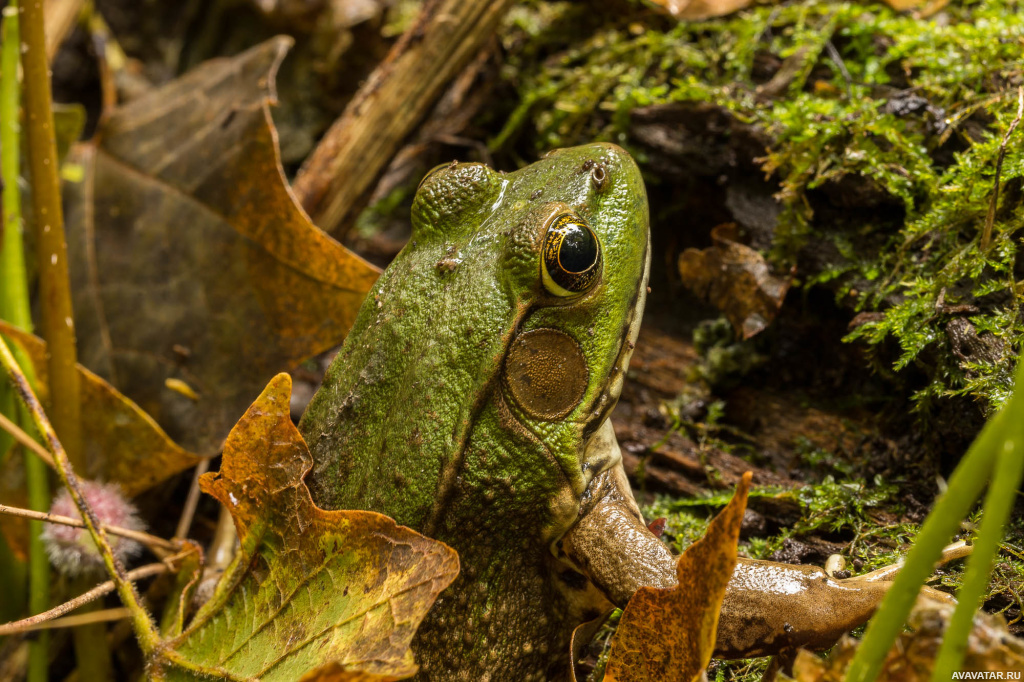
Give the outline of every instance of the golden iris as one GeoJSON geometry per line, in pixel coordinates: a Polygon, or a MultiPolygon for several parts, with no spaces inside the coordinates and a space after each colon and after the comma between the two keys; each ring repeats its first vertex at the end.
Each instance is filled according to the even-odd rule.
{"type": "Polygon", "coordinates": [[[573,213],[563,213],[555,216],[550,223],[546,234],[542,257],[542,279],[547,290],[555,295],[563,297],[577,295],[590,289],[599,278],[601,263],[601,253],[600,244],[596,236],[583,219],[573,213]]]}

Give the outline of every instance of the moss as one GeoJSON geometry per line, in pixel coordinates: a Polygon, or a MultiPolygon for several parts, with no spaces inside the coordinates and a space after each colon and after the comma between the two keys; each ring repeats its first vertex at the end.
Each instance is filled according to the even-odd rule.
{"type": "MultiPolygon", "coordinates": [[[[768,134],[769,149],[757,163],[777,180],[781,211],[769,253],[778,268],[799,264],[802,287],[827,286],[851,313],[869,313],[845,340],[867,344],[877,368],[891,367],[898,377],[914,366],[927,378],[909,387],[924,412],[936,398],[966,394],[991,407],[1005,402],[1010,377],[999,359],[955,358],[945,330],[951,318],[967,316],[981,338],[1003,349],[1003,357],[1022,346],[1021,286],[1020,244],[1024,213],[1019,197],[1024,168],[1023,130],[1009,143],[1002,168],[1003,198],[996,213],[992,245],[982,250],[980,236],[993,194],[994,172],[1001,139],[1016,113],[1020,45],[1024,37],[1022,0],[963,3],[925,21],[894,12],[879,4],[806,0],[785,5],[759,6],[722,19],[676,25],[635,5],[589,21],[566,3],[537,3],[521,8],[505,40],[514,44],[517,31],[530,36],[532,53],[512,53],[504,76],[519,90],[520,102],[492,142],[493,149],[532,146],[534,152],[600,138],[631,146],[631,114],[640,106],[679,103],[712,103],[768,134]],[[830,244],[827,266],[805,261],[808,244],[830,244]],[[837,197],[854,211],[826,210],[824,197],[837,197]],[[566,34],[568,19],[597,25],[566,34]]],[[[645,148],[632,144],[638,159],[645,160],[645,148]]]]}

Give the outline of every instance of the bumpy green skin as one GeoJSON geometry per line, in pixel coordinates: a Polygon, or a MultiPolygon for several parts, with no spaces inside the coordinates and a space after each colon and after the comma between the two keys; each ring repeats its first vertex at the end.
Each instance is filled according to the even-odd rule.
{"type": "Polygon", "coordinates": [[[427,176],[413,202],[413,238],[380,278],[299,426],[316,461],[308,482],[317,503],[328,508],[375,509],[458,550],[463,572],[432,609],[413,643],[424,680],[544,680],[564,676],[569,663],[568,643],[573,628],[606,603],[582,576],[555,558],[551,545],[579,518],[581,498],[593,477],[614,464],[597,454],[588,462],[585,444],[616,402],[642,313],[649,260],[648,207],[640,172],[628,154],[612,144],[562,149],[515,173],[503,174],[478,164],[456,164],[427,176]],[[513,399],[502,378],[504,357],[517,334],[539,328],[554,328],[571,336],[581,349],[589,373],[583,399],[567,416],[549,421],[531,418],[513,399]],[[557,298],[542,283],[540,254],[548,219],[568,207],[586,220],[600,241],[604,261],[599,282],[588,292],[576,298],[557,298]]]}

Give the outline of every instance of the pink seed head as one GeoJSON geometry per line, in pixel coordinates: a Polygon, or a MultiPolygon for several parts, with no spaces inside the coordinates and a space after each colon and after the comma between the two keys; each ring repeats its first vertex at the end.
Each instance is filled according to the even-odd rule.
{"type": "MultiPolygon", "coordinates": [[[[52,564],[64,575],[71,576],[93,573],[103,573],[103,564],[100,554],[87,529],[57,524],[46,524],[42,537],[52,564]]],[[[144,530],[145,525],[138,516],[136,508],[126,500],[118,484],[104,484],[80,479],[79,486],[85,499],[102,523],[131,530],[144,530]]],[[[50,510],[51,514],[81,519],[81,515],[67,490],[62,488],[55,497],[50,510]]],[[[114,555],[122,562],[135,555],[142,549],[139,543],[107,533],[114,555]]]]}

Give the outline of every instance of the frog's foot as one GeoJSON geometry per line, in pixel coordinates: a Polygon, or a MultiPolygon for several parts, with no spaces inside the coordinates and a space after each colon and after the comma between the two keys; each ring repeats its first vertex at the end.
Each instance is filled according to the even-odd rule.
{"type": "MultiPolygon", "coordinates": [[[[900,568],[899,564],[862,575],[848,578],[833,577],[843,568],[829,561],[830,574],[819,568],[745,559],[740,559],[729,584],[720,616],[715,657],[732,658],[772,655],[799,647],[819,650],[830,647],[845,633],[866,622],[880,603],[900,568]]],[[[958,542],[944,549],[939,565],[968,555],[971,549],[966,543],[958,542]]],[[[919,596],[949,603],[954,601],[950,595],[926,586],[919,596]]]]}
{"type": "MultiPolygon", "coordinates": [[[[869,582],[889,582],[895,579],[902,568],[903,564],[902,560],[890,565],[858,576],[848,577],[842,575],[845,568],[845,559],[839,554],[830,556],[826,563],[825,568],[826,573],[833,577],[850,581],[869,582]]],[[[962,540],[946,546],[943,550],[939,559],[936,563],[936,567],[940,567],[954,560],[965,558],[971,554],[973,547],[969,542],[962,540]]]]}

